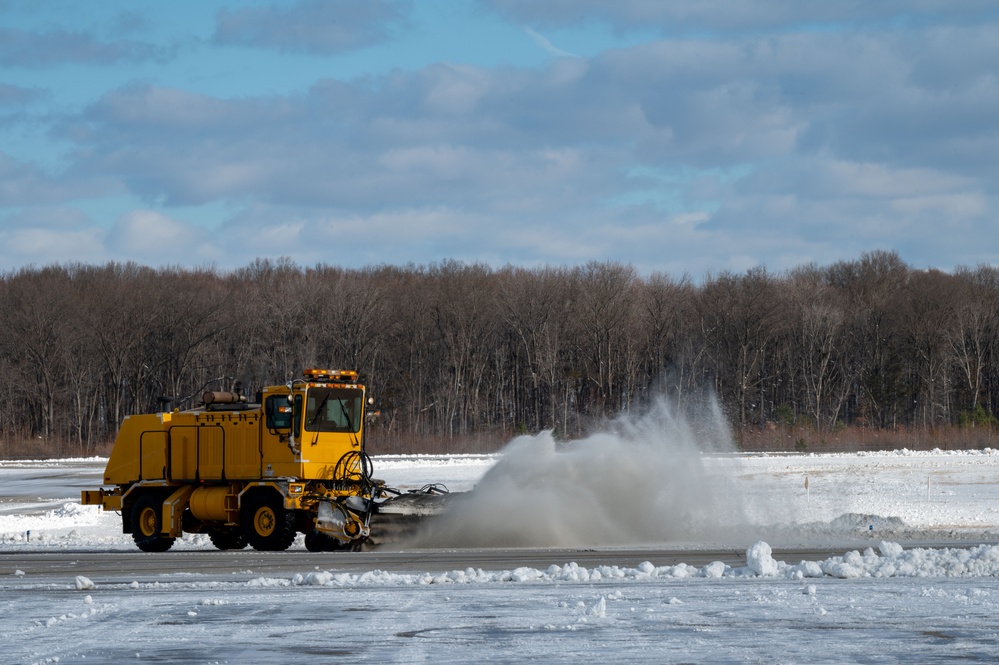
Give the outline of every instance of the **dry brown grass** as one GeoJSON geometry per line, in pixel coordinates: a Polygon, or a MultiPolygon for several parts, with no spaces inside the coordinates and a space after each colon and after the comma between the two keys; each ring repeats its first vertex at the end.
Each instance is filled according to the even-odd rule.
{"type": "Polygon", "coordinates": [[[493,453],[499,451],[513,436],[502,432],[489,432],[450,438],[440,436],[403,434],[398,435],[372,429],[367,433],[366,448],[371,455],[416,453],[423,454],[484,453],[493,453]]]}
{"type": "Polygon", "coordinates": [[[966,450],[990,448],[999,448],[999,431],[989,427],[966,427],[950,426],[920,429],[905,428],[887,429],[875,429],[859,427],[842,427],[830,432],[822,432],[810,427],[780,426],[772,426],[763,428],[746,428],[736,434],[736,442],[740,450],[766,452],[846,452],[907,449],[912,450],[966,450]]]}
{"type": "Polygon", "coordinates": [[[112,446],[111,441],[98,445],[84,446],[75,441],[54,438],[46,439],[39,437],[29,437],[20,436],[0,439],[0,459],[17,460],[66,458],[71,457],[108,456],[112,446]]]}

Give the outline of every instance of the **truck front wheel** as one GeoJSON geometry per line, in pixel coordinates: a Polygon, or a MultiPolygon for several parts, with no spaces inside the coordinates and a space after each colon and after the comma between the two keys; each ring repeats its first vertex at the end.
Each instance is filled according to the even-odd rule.
{"type": "Polygon", "coordinates": [[[319,552],[348,551],[352,549],[352,544],[348,543],[344,543],[333,537],[316,530],[314,530],[306,534],[305,539],[305,545],[307,550],[311,552],[319,552]]]}
{"type": "Polygon", "coordinates": [[[296,537],[294,515],[285,509],[280,496],[273,491],[263,492],[259,491],[246,497],[240,511],[240,517],[248,543],[256,550],[267,551],[282,551],[288,549],[296,537]]]}
{"type": "Polygon", "coordinates": [[[146,495],[139,498],[133,506],[131,514],[133,539],[139,549],[145,552],[164,552],[170,549],[176,538],[163,536],[161,532],[162,526],[162,512],[163,502],[156,495],[146,495]]]}

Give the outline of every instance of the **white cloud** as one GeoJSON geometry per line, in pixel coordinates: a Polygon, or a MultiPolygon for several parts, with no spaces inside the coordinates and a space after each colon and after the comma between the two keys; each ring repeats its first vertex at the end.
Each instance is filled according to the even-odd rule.
{"type": "Polygon", "coordinates": [[[147,260],[182,255],[187,252],[193,253],[193,248],[199,240],[199,233],[196,227],[151,210],[133,210],[119,217],[108,234],[108,247],[130,256],[141,257],[147,260]]]}
{"type": "Polygon", "coordinates": [[[658,30],[665,34],[701,33],[708,32],[723,34],[809,28],[826,25],[832,28],[906,20],[913,23],[935,20],[975,22],[979,18],[994,16],[993,5],[979,0],[883,0],[876,2],[842,0],[838,2],[812,3],[793,0],[747,0],[735,3],[727,0],[617,0],[610,2],[602,0],[485,0],[485,4],[518,23],[528,22],[549,27],[563,27],[595,22],[606,22],[618,30],[658,30]]]}
{"type": "Polygon", "coordinates": [[[261,48],[272,48],[283,52],[338,53],[353,50],[386,40],[391,30],[406,23],[405,15],[409,7],[407,2],[378,0],[303,0],[288,7],[267,6],[221,10],[218,14],[216,32],[214,38],[219,44],[230,44],[261,48]]]}
{"type": "Polygon", "coordinates": [[[73,262],[96,263],[108,260],[104,245],[104,233],[97,228],[67,229],[36,227],[18,228],[0,228],[0,269],[11,269],[29,264],[39,266],[52,264],[73,262]]]}
{"type": "Polygon", "coordinates": [[[891,204],[892,209],[906,216],[921,216],[934,215],[943,220],[955,221],[970,218],[981,218],[987,211],[987,201],[981,193],[968,192],[966,193],[943,194],[923,196],[913,196],[893,200],[891,204]]]}
{"type": "Polygon", "coordinates": [[[552,55],[559,57],[577,58],[579,56],[556,47],[550,40],[531,28],[525,27],[524,30],[540,47],[552,55]]]}

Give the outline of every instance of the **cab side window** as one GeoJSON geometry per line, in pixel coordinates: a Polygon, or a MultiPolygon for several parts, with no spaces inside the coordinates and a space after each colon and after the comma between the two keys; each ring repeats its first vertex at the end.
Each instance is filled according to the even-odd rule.
{"type": "Polygon", "coordinates": [[[265,405],[266,422],[267,428],[272,430],[283,429],[290,429],[292,425],[293,409],[291,404],[286,396],[280,395],[272,395],[267,398],[265,405]]]}

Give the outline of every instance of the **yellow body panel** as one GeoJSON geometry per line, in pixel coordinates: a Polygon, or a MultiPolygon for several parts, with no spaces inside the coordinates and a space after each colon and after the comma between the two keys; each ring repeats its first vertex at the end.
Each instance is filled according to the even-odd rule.
{"type": "MultiPolygon", "coordinates": [[[[337,463],[350,451],[360,451],[363,434],[363,419],[357,424],[358,432],[308,432],[299,421],[293,440],[287,434],[267,429],[261,407],[242,410],[205,410],[128,416],[122,424],[104,474],[104,485],[129,485],[140,481],[199,482],[205,483],[282,478],[305,480],[327,480],[332,479],[337,463]]],[[[303,394],[311,384],[297,390],[303,394]]]]}
{"type": "Polygon", "coordinates": [[[225,440],[224,431],[221,427],[208,427],[200,429],[200,445],[198,449],[198,460],[197,465],[199,477],[204,480],[221,480],[223,476],[224,464],[224,444],[225,440]]]}
{"type": "Polygon", "coordinates": [[[182,533],[182,520],[183,512],[187,507],[190,496],[195,490],[194,485],[184,485],[172,493],[162,506],[162,531],[172,537],[179,537],[182,533]]]}

